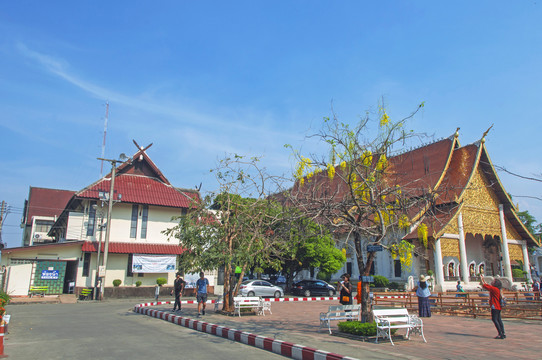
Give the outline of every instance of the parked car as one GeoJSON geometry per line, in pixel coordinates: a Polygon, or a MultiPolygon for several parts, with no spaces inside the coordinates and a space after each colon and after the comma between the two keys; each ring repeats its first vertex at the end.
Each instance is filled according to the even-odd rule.
{"type": "Polygon", "coordinates": [[[331,296],[335,295],[336,291],[335,287],[322,280],[302,280],[293,284],[292,291],[293,294],[308,297],[312,295],[324,295],[331,296]]]}
{"type": "Polygon", "coordinates": [[[267,281],[263,280],[246,280],[248,281],[243,281],[239,289],[239,294],[243,296],[255,296],[270,297],[279,298],[285,296],[282,288],[274,285],[267,281]]]}

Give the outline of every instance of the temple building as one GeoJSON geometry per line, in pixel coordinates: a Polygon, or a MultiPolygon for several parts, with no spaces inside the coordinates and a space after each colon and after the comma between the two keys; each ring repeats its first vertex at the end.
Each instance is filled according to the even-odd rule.
{"type": "MultiPolygon", "coordinates": [[[[384,276],[391,281],[406,284],[411,276],[415,279],[422,274],[432,273],[435,291],[455,291],[455,285],[459,279],[466,289],[478,289],[480,274],[499,276],[508,280],[510,286],[519,286],[526,279],[513,279],[512,268],[518,267],[525,271],[530,280],[528,247],[540,246],[539,242],[527,229],[518,217],[516,208],[500,180],[488,154],[485,144],[485,137],[472,144],[461,146],[457,132],[451,136],[389,158],[394,183],[401,187],[410,188],[410,197],[422,198],[430,193],[432,199],[430,204],[411,209],[408,217],[413,221],[406,231],[394,231],[395,240],[403,238],[415,246],[412,267],[406,268],[386,250],[376,253],[371,274],[384,276]],[[419,230],[422,226],[427,236],[426,246],[419,238],[419,230]]],[[[313,177],[311,184],[305,185],[303,191],[298,183],[293,187],[294,196],[311,193],[331,194],[340,202],[346,195],[344,179],[328,179],[324,173],[313,177]]],[[[348,272],[357,280],[359,275],[355,250],[351,235],[337,230],[335,234],[338,247],[346,249],[347,263],[332,279],[338,278],[340,274],[348,272]]],[[[362,248],[363,258],[367,259],[367,249],[362,248]]]]}

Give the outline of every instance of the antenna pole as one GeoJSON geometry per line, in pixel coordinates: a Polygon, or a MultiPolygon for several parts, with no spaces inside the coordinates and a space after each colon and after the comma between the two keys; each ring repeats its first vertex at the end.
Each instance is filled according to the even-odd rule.
{"type": "MultiPolygon", "coordinates": [[[[105,156],[106,137],[108,120],[109,104],[110,103],[106,102],[106,113],[104,123],[104,125],[103,140],[101,158],[103,159],[105,156]]],[[[103,176],[103,164],[104,160],[101,161],[100,178],[103,176]]]]}

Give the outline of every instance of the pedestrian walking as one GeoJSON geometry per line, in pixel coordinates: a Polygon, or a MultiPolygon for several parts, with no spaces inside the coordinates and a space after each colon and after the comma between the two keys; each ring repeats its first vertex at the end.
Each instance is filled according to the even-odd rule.
{"type": "Polygon", "coordinates": [[[415,289],[418,300],[418,307],[419,317],[431,317],[431,313],[430,304],[429,298],[431,294],[428,281],[431,278],[428,276],[420,275],[419,280],[415,289]]]}
{"type": "Polygon", "coordinates": [[[204,272],[200,272],[200,277],[196,282],[197,294],[196,296],[198,304],[198,316],[203,315],[205,315],[205,312],[207,297],[209,282],[204,276],[204,272]]]}
{"type": "Polygon", "coordinates": [[[158,301],[160,290],[160,286],[157,284],[155,287],[155,301],[158,301]]]}
{"type": "Polygon", "coordinates": [[[492,320],[498,332],[498,336],[494,339],[505,339],[506,337],[504,327],[501,316],[502,304],[502,293],[501,295],[502,282],[498,279],[494,279],[491,284],[487,284],[484,278],[483,274],[481,274],[481,283],[483,288],[489,291],[490,296],[489,303],[491,310],[491,314],[492,320]]]}
{"type": "Polygon", "coordinates": [[[174,306],[172,311],[175,312],[178,306],[178,311],[181,311],[181,302],[180,300],[186,283],[183,279],[179,273],[177,273],[176,278],[174,282],[174,287],[171,292],[171,295],[175,294],[175,297],[174,306]]]}

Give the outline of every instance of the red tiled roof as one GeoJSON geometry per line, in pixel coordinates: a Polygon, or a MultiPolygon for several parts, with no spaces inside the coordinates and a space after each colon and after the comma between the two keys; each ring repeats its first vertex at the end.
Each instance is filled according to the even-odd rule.
{"type": "MultiPolygon", "coordinates": [[[[157,179],[144,176],[125,174],[121,174],[115,178],[115,200],[120,193],[122,202],[143,204],[164,206],[182,208],[189,208],[193,206],[192,202],[200,200],[197,192],[185,191],[180,190],[170,185],[167,185],[157,179]]],[[[110,186],[110,178],[102,178],[102,179],[81,191],[75,195],[82,198],[99,199],[99,191],[109,192],[110,186]]]]}
{"type": "Polygon", "coordinates": [[[8,254],[16,252],[34,251],[38,250],[55,248],[56,247],[69,247],[78,245],[78,246],[82,245],[83,241],[66,241],[68,242],[56,243],[50,243],[28,246],[5,248],[1,250],[2,254],[8,254]]]}
{"type": "Polygon", "coordinates": [[[75,191],[51,189],[34,187],[30,187],[28,203],[27,207],[26,224],[31,225],[33,216],[45,216],[52,217],[60,215],[75,192],[75,191]]]}
{"type": "Polygon", "coordinates": [[[473,171],[479,146],[471,144],[461,148],[454,150],[450,164],[446,172],[446,174],[437,192],[439,196],[437,199],[437,204],[441,204],[456,201],[467,186],[467,183],[473,171]]]}
{"type": "Polygon", "coordinates": [[[420,196],[426,194],[428,190],[433,191],[446,168],[446,165],[454,144],[454,142],[450,137],[436,142],[390,158],[389,161],[390,165],[388,172],[392,184],[400,185],[405,193],[408,192],[409,196],[420,196]]]}
{"type": "MultiPolygon", "coordinates": [[[[145,254],[163,254],[180,255],[187,249],[183,249],[180,245],[162,244],[144,244],[132,243],[114,242],[110,242],[108,250],[111,253],[130,254],[128,253],[145,254]]],[[[98,247],[97,242],[84,241],[82,248],[82,252],[96,252],[98,247]]],[[[101,252],[104,248],[104,242],[101,245],[101,252]]]]}

